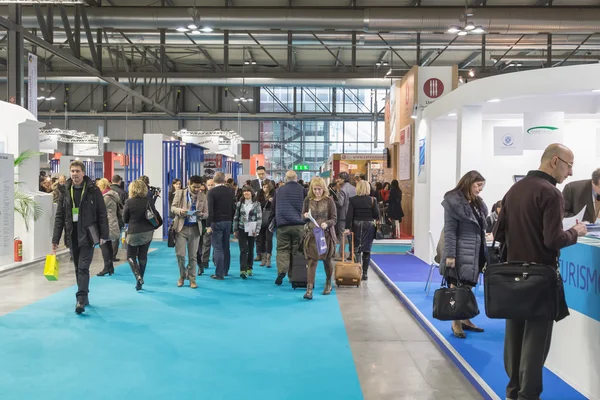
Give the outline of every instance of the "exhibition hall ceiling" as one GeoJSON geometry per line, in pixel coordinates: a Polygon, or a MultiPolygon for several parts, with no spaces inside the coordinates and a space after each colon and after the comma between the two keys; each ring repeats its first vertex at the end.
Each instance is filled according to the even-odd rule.
{"type": "MultiPolygon", "coordinates": [[[[86,61],[107,76],[136,79],[165,78],[272,78],[277,79],[382,78],[392,69],[391,77],[401,77],[412,65],[435,66],[458,65],[462,75],[467,79],[527,69],[598,62],[600,56],[600,2],[596,0],[470,0],[466,2],[457,0],[137,0],[82,0],[85,6],[52,6],[52,23],[48,20],[49,6],[22,5],[22,25],[40,38],[86,61]],[[91,51],[88,39],[93,41],[96,55],[91,51]]],[[[26,41],[25,51],[35,51],[42,60],[39,73],[41,77],[54,77],[67,81],[87,75],[49,52],[26,41]]],[[[6,37],[0,41],[0,75],[8,57],[6,37]]],[[[8,18],[8,6],[0,6],[0,15],[8,18]]]]}

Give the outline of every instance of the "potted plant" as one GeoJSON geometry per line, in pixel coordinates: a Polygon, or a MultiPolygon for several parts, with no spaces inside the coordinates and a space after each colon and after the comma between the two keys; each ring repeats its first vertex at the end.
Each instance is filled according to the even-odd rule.
{"type": "MultiPolygon", "coordinates": [[[[26,230],[29,231],[30,222],[32,218],[35,222],[43,215],[43,208],[39,203],[35,202],[32,196],[19,190],[19,186],[22,182],[14,181],[15,188],[14,191],[14,209],[17,214],[20,215],[24,222],[26,230]]],[[[39,156],[40,153],[31,150],[27,150],[19,154],[19,156],[14,159],[14,167],[17,168],[32,157],[39,156]]]]}

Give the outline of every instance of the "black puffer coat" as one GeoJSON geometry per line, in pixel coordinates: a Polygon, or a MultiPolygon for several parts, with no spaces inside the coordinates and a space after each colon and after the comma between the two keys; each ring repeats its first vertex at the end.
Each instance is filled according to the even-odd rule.
{"type": "MultiPolygon", "coordinates": [[[[109,227],[106,208],[102,193],[92,180],[88,176],[84,176],[84,180],[86,189],[82,194],[79,210],[79,220],[77,224],[78,231],[77,235],[79,246],[92,245],[92,241],[88,229],[91,225],[96,225],[101,239],[105,240],[109,240],[109,227]]],[[[70,192],[73,182],[69,178],[65,184],[65,191],[61,193],[57,205],[52,241],[53,244],[58,244],[64,228],[67,247],[71,248],[71,238],[73,230],[73,223],[72,210],[73,206],[70,192]]]]}

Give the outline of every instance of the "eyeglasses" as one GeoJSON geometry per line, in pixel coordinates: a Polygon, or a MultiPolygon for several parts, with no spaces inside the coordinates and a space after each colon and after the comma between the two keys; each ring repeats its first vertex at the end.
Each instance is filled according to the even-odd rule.
{"type": "Polygon", "coordinates": [[[560,157],[557,156],[558,159],[566,164],[567,164],[568,167],[572,169],[574,164],[572,163],[570,163],[566,161],[560,157]]]}

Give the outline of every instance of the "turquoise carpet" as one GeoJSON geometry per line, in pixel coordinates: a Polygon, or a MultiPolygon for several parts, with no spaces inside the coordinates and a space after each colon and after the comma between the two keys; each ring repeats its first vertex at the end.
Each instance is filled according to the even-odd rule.
{"type": "Polygon", "coordinates": [[[213,281],[206,275],[198,278],[199,290],[176,286],[178,275],[174,251],[159,241],[151,246],[158,249],[150,254],[143,292],[136,293],[129,266],[121,265],[112,277],[93,277],[90,286],[90,305],[81,317],[74,313],[74,287],[70,288],[0,318],[0,398],[4,400],[39,399],[232,399],[290,400],[323,399],[363,399],[336,295],[321,296],[324,279],[323,266],[319,266],[315,299],[311,302],[302,299],[304,290],[292,290],[286,279],[282,287],[274,285],[276,270],[255,266],[255,276],[245,281],[239,278],[239,247],[233,242],[231,276],[225,281],[213,281]]]}

